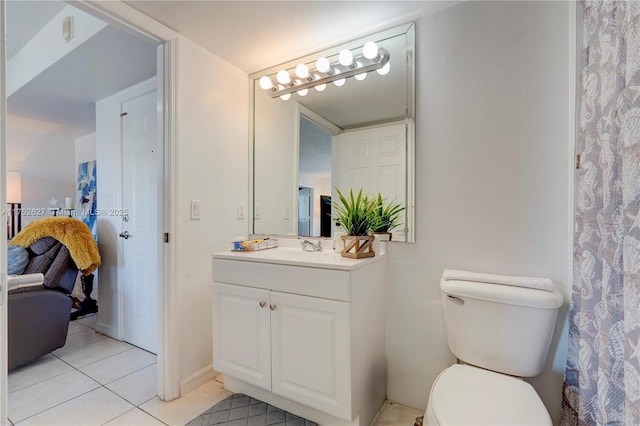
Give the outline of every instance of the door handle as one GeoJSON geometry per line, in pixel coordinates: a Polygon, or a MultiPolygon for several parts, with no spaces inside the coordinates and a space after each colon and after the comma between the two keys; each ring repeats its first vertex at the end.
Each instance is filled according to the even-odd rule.
{"type": "Polygon", "coordinates": [[[119,234],[119,235],[121,238],[128,239],[133,236],[127,231],[125,231],[119,234]]]}

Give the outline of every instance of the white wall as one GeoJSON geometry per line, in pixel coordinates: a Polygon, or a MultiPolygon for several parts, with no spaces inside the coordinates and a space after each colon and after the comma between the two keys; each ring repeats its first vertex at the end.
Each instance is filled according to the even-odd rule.
{"type": "Polygon", "coordinates": [[[211,254],[231,249],[230,243],[236,235],[247,235],[247,220],[236,220],[236,203],[248,203],[248,78],[246,74],[187,39],[180,37],[178,48],[178,140],[175,148],[176,162],[175,178],[177,197],[175,201],[177,210],[175,239],[177,287],[180,323],[179,328],[181,357],[181,390],[182,394],[210,377],[212,373],[212,307],[211,254]],[[201,220],[190,220],[190,200],[201,200],[201,220]]]}
{"type": "Polygon", "coordinates": [[[297,139],[296,132],[298,128],[296,109],[296,102],[291,99],[287,102],[269,97],[268,92],[258,88],[255,95],[256,110],[260,112],[254,119],[254,134],[259,136],[255,143],[255,154],[259,160],[255,165],[255,199],[256,209],[260,216],[255,219],[254,232],[258,234],[297,235],[297,181],[298,151],[296,147],[297,139]],[[289,209],[289,218],[285,220],[285,207],[289,209]]]}
{"type": "MultiPolygon", "coordinates": [[[[445,268],[518,275],[546,276],[552,278],[567,301],[570,293],[569,212],[570,135],[569,40],[569,2],[464,2],[417,21],[416,219],[416,244],[391,244],[388,250],[388,297],[389,399],[421,409],[425,408],[431,385],[438,373],[452,363],[443,326],[438,280],[445,268]]],[[[548,366],[543,374],[531,381],[556,421],[560,411],[562,382],[566,356],[566,330],[556,333],[548,366]]],[[[566,305],[559,326],[566,321],[566,305]]]]}
{"type": "MultiPolygon", "coordinates": [[[[76,166],[82,163],[96,160],[96,133],[92,133],[75,139],[75,158],[76,166]]],[[[77,176],[77,166],[76,168],[76,178],[77,176]]]]}
{"type": "Polygon", "coordinates": [[[7,170],[21,172],[21,180],[22,206],[25,213],[31,213],[22,217],[22,226],[42,216],[41,210],[49,207],[48,199],[55,198],[60,201],[59,206],[64,208],[64,198],[73,195],[75,191],[75,143],[73,138],[67,134],[55,124],[12,115],[8,115],[7,120],[7,137],[6,158],[7,170]],[[38,211],[37,215],[30,214],[38,211]]]}
{"type": "MultiPolygon", "coordinates": [[[[121,209],[121,190],[122,186],[121,177],[121,104],[131,99],[147,94],[156,90],[156,81],[155,77],[96,102],[96,123],[95,146],[97,193],[97,210],[121,209]]],[[[98,244],[102,263],[99,269],[100,283],[98,289],[99,311],[97,326],[98,331],[119,339],[118,330],[119,324],[117,275],[119,234],[122,230],[122,217],[118,216],[100,215],[98,219],[98,244]]],[[[81,154],[85,155],[90,154],[85,146],[81,154]]]]}

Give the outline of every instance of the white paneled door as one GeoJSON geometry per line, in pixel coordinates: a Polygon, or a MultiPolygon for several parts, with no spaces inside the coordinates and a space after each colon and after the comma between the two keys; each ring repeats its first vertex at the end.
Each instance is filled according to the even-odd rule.
{"type": "MultiPolygon", "coordinates": [[[[337,137],[337,149],[333,150],[338,157],[333,160],[335,164],[339,164],[332,177],[335,186],[346,195],[351,188],[356,194],[361,188],[364,194],[376,196],[379,192],[390,201],[406,205],[407,199],[407,133],[407,125],[404,122],[355,130],[342,133],[337,137]]],[[[393,230],[393,240],[405,241],[404,225],[393,230]]]]}
{"type": "Polygon", "coordinates": [[[122,245],[121,267],[122,271],[123,340],[153,353],[157,353],[158,333],[158,250],[160,236],[158,234],[158,193],[157,189],[158,173],[157,169],[158,157],[162,154],[158,147],[156,91],[122,103],[122,194],[123,218],[121,231],[122,245]]]}

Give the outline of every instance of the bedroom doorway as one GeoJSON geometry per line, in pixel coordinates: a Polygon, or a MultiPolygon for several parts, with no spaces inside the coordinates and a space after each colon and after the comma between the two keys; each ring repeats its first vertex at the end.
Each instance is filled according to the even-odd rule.
{"type": "MultiPolygon", "coordinates": [[[[154,47],[154,66],[157,77],[157,104],[155,109],[157,121],[157,144],[166,155],[158,162],[160,166],[152,178],[159,180],[158,186],[167,197],[159,199],[156,220],[157,272],[157,302],[150,302],[157,315],[156,350],[158,354],[157,377],[157,395],[163,400],[171,400],[180,396],[178,354],[180,348],[167,344],[175,333],[174,328],[166,324],[175,324],[177,313],[164,296],[171,293],[172,285],[172,258],[171,244],[166,244],[163,236],[172,232],[174,226],[171,220],[171,208],[168,200],[173,196],[170,171],[171,160],[169,147],[172,143],[174,135],[171,131],[175,118],[171,95],[173,86],[171,69],[175,69],[175,39],[177,35],[166,28],[143,19],[132,9],[119,4],[77,2],[74,6],[119,28],[123,33],[154,42],[158,47],[154,47]]],[[[0,379],[0,419],[7,418],[6,344],[1,344],[0,363],[3,367],[0,379]]],[[[0,152],[3,162],[0,172],[2,185],[6,182],[5,152],[6,146],[5,127],[7,111],[0,107],[0,126],[2,133],[0,152]]],[[[6,342],[6,302],[0,306],[0,342],[6,342]]],[[[7,98],[5,73],[6,61],[3,60],[0,71],[1,87],[0,94],[5,102],[7,98]]],[[[1,295],[6,301],[6,279],[3,273],[1,295]]],[[[1,41],[4,50],[5,20],[2,16],[0,29],[3,37],[1,41]]],[[[6,258],[4,250],[0,248],[0,260],[6,264],[6,258]]],[[[4,14],[6,2],[0,2],[4,14]]],[[[6,239],[4,239],[2,245],[6,248],[6,239]]]]}

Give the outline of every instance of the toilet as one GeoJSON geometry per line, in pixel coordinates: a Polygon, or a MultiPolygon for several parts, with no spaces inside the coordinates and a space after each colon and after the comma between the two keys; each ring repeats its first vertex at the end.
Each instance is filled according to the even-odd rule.
{"type": "Polygon", "coordinates": [[[559,309],[564,300],[549,278],[516,277],[445,269],[440,284],[444,316],[449,349],[460,361],[441,372],[433,383],[424,419],[425,425],[551,425],[552,421],[547,410],[533,387],[521,378],[539,375],[544,368],[559,309]]]}

